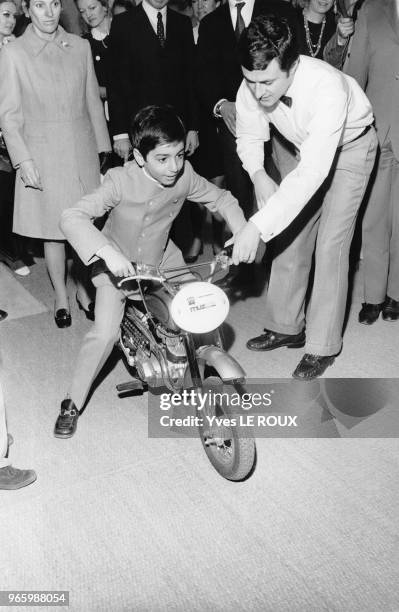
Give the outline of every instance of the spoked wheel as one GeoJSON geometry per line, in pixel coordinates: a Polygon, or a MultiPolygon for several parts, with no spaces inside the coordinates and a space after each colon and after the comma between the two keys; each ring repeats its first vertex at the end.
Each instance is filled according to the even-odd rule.
{"type": "MultiPolygon", "coordinates": [[[[240,432],[240,427],[233,425],[233,418],[237,419],[237,415],[233,415],[232,410],[226,401],[213,402],[207,402],[202,411],[202,419],[199,429],[201,440],[206,454],[210,462],[220,475],[229,480],[238,481],[245,479],[251,471],[255,463],[256,449],[254,438],[247,433],[244,438],[240,432]]],[[[203,383],[203,392],[206,393],[210,391],[213,398],[214,394],[226,392],[220,377],[213,376],[205,379],[203,383]]]]}

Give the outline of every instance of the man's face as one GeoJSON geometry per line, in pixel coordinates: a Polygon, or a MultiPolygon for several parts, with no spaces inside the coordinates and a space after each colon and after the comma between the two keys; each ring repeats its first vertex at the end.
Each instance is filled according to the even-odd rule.
{"type": "Polygon", "coordinates": [[[171,187],[176,183],[184,164],[184,142],[182,142],[160,144],[150,151],[145,160],[137,149],[134,150],[135,159],[146,171],[150,176],[166,187],[171,187]]]}
{"type": "Polygon", "coordinates": [[[271,108],[275,106],[280,98],[286,93],[292,82],[298,62],[297,60],[288,72],[281,70],[278,59],[274,58],[269,64],[265,70],[258,70],[250,71],[242,66],[242,71],[247,84],[257,101],[265,108],[271,108]]]}
{"type": "Polygon", "coordinates": [[[167,5],[169,0],[148,0],[148,3],[155,9],[159,11],[167,5]]]}

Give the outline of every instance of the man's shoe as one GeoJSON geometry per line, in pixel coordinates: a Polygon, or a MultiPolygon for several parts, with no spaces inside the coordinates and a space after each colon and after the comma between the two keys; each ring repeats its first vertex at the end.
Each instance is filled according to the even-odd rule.
{"type": "Polygon", "coordinates": [[[399,302],[387,296],[382,309],[382,316],[383,320],[388,321],[395,321],[399,320],[399,302]]]}
{"type": "Polygon", "coordinates": [[[312,380],[322,375],[328,366],[332,365],[335,359],[335,355],[331,356],[319,356],[306,353],[302,358],[292,375],[295,378],[301,380],[312,380]]]}
{"type": "Polygon", "coordinates": [[[374,323],[378,318],[381,311],[383,307],[383,303],[379,304],[363,303],[360,311],[358,317],[359,323],[370,325],[374,323]]]}
{"type": "Polygon", "coordinates": [[[26,486],[32,483],[36,480],[37,476],[34,470],[20,470],[9,465],[0,469],[0,489],[7,490],[15,490],[26,486]]]}
{"type": "Polygon", "coordinates": [[[75,432],[77,427],[77,423],[79,416],[79,412],[75,405],[71,399],[64,399],[61,404],[60,414],[57,419],[54,430],[54,436],[58,438],[69,438],[73,436],[75,432]]]}
{"type": "Polygon", "coordinates": [[[298,334],[293,335],[289,334],[284,334],[265,329],[264,328],[265,333],[248,341],[246,345],[248,349],[256,351],[266,351],[285,346],[288,348],[299,348],[304,346],[305,342],[305,331],[303,330],[298,334]]]}
{"type": "Polygon", "coordinates": [[[8,313],[6,311],[0,310],[0,321],[4,320],[8,315],[8,313]]]}

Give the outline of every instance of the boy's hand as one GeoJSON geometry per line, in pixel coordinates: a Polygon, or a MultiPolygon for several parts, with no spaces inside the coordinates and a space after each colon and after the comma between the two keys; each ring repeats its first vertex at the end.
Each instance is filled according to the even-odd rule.
{"type": "Polygon", "coordinates": [[[114,276],[121,277],[125,277],[130,276],[135,274],[135,270],[132,263],[121,253],[115,249],[111,245],[107,245],[97,251],[97,255],[103,259],[107,267],[114,276]]]}
{"type": "Polygon", "coordinates": [[[257,203],[258,209],[260,209],[264,207],[269,199],[278,189],[278,185],[268,176],[264,170],[259,170],[253,175],[252,180],[254,185],[255,195],[257,203]]]}
{"type": "Polygon", "coordinates": [[[245,263],[252,263],[255,259],[260,239],[260,233],[255,224],[250,221],[236,233],[234,237],[234,245],[232,257],[232,261],[235,266],[242,262],[245,263]]]}

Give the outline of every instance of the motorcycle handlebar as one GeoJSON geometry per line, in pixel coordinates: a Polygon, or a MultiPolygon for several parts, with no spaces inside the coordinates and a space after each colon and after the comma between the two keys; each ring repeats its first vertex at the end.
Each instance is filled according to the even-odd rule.
{"type": "Polygon", "coordinates": [[[183,271],[189,268],[210,265],[220,263],[225,265],[229,265],[231,256],[233,249],[233,245],[229,245],[223,249],[210,261],[203,262],[191,266],[165,269],[161,271],[160,269],[154,267],[155,271],[148,272],[148,270],[140,272],[140,267],[144,264],[135,264],[132,262],[136,270],[136,274],[122,278],[117,284],[120,289],[124,283],[135,280],[146,280],[160,283],[164,283],[168,281],[164,273],[183,271]]]}

